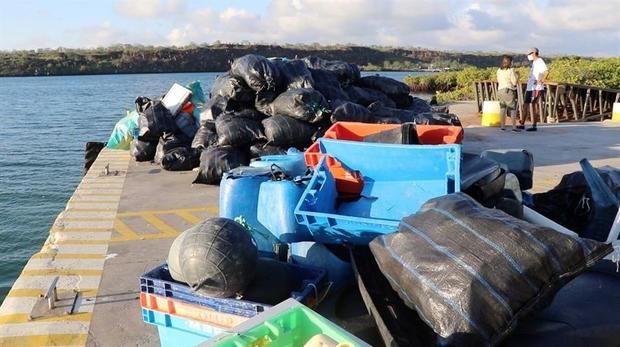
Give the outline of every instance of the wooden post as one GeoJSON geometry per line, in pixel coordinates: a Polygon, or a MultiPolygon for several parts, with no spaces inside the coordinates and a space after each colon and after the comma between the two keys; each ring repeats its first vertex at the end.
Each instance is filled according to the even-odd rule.
{"type": "Polygon", "coordinates": [[[586,114],[587,110],[587,106],[590,100],[590,96],[591,90],[589,87],[586,92],[586,96],[583,103],[582,117],[581,118],[582,120],[585,119],[586,114]]]}
{"type": "Polygon", "coordinates": [[[603,113],[603,103],[602,90],[599,90],[598,92],[599,96],[598,101],[599,99],[599,107],[600,121],[602,121],[604,120],[603,113]]]}
{"type": "Polygon", "coordinates": [[[478,113],[480,113],[482,110],[482,104],[481,104],[479,92],[478,87],[479,82],[474,82],[474,86],[473,84],[475,90],[476,100],[477,105],[478,109],[478,113]]]}

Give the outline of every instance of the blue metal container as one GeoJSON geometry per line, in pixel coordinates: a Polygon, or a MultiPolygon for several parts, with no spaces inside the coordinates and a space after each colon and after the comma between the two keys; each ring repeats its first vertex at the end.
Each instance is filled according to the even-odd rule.
{"type": "Polygon", "coordinates": [[[269,181],[271,177],[271,169],[268,167],[240,167],[227,172],[223,177],[220,184],[219,209],[219,216],[239,221],[242,218],[250,229],[260,251],[273,252],[273,244],[278,241],[276,237],[257,220],[257,207],[260,184],[269,181]]]}
{"type": "Polygon", "coordinates": [[[295,217],[294,211],[297,204],[305,189],[305,184],[295,182],[291,180],[271,180],[261,183],[259,190],[257,212],[257,219],[260,224],[281,241],[286,243],[302,241],[309,241],[313,239],[306,225],[298,223],[295,217]]]}
{"type": "Polygon", "coordinates": [[[460,145],[406,145],[371,143],[324,139],[320,139],[321,152],[338,159],[348,169],[360,171],[364,179],[364,187],[360,198],[354,201],[338,201],[335,180],[327,166],[326,157],[322,158],[296,208],[295,212],[298,222],[307,225],[316,242],[331,243],[346,243],[366,245],[376,236],[396,231],[400,220],[404,217],[415,213],[423,203],[432,198],[460,191],[460,145]]]}

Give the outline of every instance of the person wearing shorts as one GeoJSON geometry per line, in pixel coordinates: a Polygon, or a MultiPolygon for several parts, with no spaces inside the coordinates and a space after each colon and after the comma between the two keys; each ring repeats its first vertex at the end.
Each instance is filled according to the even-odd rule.
{"type": "MultiPolygon", "coordinates": [[[[549,71],[543,59],[539,57],[539,52],[538,48],[529,48],[527,56],[528,60],[532,62],[525,95],[524,99],[525,109],[530,116],[532,123],[532,127],[528,128],[527,131],[537,131],[537,121],[538,117],[542,117],[542,112],[539,101],[544,100],[544,84],[549,73],[549,71]]],[[[526,115],[524,114],[520,121],[519,129],[525,129],[525,125],[526,115]]]]}
{"type": "Polygon", "coordinates": [[[507,113],[512,118],[512,131],[515,132],[521,131],[516,128],[516,105],[517,103],[516,90],[518,83],[518,76],[512,67],[512,57],[504,54],[500,68],[497,70],[498,92],[498,98],[500,105],[500,130],[505,131],[505,121],[507,113]]]}

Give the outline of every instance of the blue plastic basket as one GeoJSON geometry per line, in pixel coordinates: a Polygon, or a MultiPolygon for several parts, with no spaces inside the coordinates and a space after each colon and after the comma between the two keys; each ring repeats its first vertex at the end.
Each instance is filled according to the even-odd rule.
{"type": "Polygon", "coordinates": [[[320,139],[321,152],[337,159],[348,169],[360,171],[364,178],[364,188],[359,199],[352,201],[339,201],[335,181],[328,168],[326,158],[322,158],[296,207],[295,212],[298,223],[307,225],[315,240],[324,243],[348,243],[365,245],[378,235],[394,232],[402,218],[416,212],[423,203],[432,198],[460,191],[460,145],[405,145],[370,143],[325,139],[320,139]]]}
{"type": "Polygon", "coordinates": [[[225,331],[226,330],[205,323],[192,320],[169,314],[142,308],[143,322],[157,326],[161,345],[163,347],[190,346],[196,346],[205,342],[211,338],[225,331]]]}
{"type": "MultiPolygon", "coordinates": [[[[175,281],[170,275],[167,264],[163,264],[141,276],[140,281],[140,286],[141,292],[157,295],[207,307],[215,311],[246,317],[252,317],[266,310],[273,306],[270,305],[243,300],[228,298],[217,298],[205,296],[192,291],[190,287],[186,284],[175,281]]],[[[325,270],[303,265],[287,263],[291,269],[290,273],[296,290],[291,293],[292,298],[309,306],[314,306],[326,276],[325,270]]]]}

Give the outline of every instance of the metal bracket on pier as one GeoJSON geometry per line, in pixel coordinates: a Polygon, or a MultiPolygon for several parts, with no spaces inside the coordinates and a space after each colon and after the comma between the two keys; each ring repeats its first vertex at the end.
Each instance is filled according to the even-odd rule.
{"type": "Polygon", "coordinates": [[[57,285],[60,276],[56,276],[53,280],[45,293],[40,295],[39,299],[35,304],[28,318],[30,320],[34,320],[38,318],[49,317],[63,315],[69,315],[73,314],[78,310],[81,299],[81,294],[78,290],[74,290],[71,296],[67,298],[59,298],[58,294],[57,285]],[[65,310],[67,306],[69,310],[65,310]]]}

